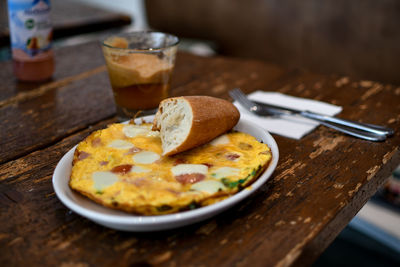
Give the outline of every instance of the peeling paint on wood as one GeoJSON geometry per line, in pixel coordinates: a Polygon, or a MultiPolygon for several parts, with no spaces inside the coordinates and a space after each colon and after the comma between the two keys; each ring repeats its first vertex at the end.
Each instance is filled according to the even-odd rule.
{"type": "Polygon", "coordinates": [[[283,259],[276,264],[276,266],[281,267],[291,266],[300,255],[305,244],[306,244],[307,240],[311,239],[313,235],[314,234],[311,234],[316,232],[320,229],[320,225],[316,225],[308,236],[301,242],[296,245],[283,259]]]}
{"type": "Polygon", "coordinates": [[[209,235],[217,228],[217,224],[214,220],[204,225],[196,231],[196,234],[209,235]]]}
{"type": "Polygon", "coordinates": [[[127,249],[123,255],[123,259],[126,261],[134,255],[137,251],[138,250],[134,248],[130,248],[128,249],[127,249]]]}
{"type": "Polygon", "coordinates": [[[349,81],[349,77],[344,77],[340,78],[340,79],[336,81],[335,85],[337,86],[335,87],[341,87],[348,84],[350,80],[349,81]]]}
{"type": "Polygon", "coordinates": [[[370,97],[378,93],[383,90],[383,86],[381,84],[377,84],[376,82],[372,88],[367,91],[361,96],[361,100],[365,100],[370,97]]]}
{"type": "Polygon", "coordinates": [[[285,170],[279,174],[276,178],[278,181],[283,178],[286,179],[290,176],[294,175],[296,169],[300,169],[304,167],[306,165],[302,164],[304,163],[298,162],[294,164],[290,167],[291,168],[285,170]]]}
{"type": "Polygon", "coordinates": [[[213,86],[211,90],[214,92],[212,93],[219,94],[223,92],[226,91],[226,85],[224,84],[219,84],[221,85],[217,85],[213,86]]]}
{"type": "Polygon", "coordinates": [[[354,195],[354,193],[358,192],[358,191],[362,184],[360,183],[358,183],[356,187],[357,188],[353,188],[355,189],[349,191],[348,194],[350,197],[354,195]]]}
{"type": "Polygon", "coordinates": [[[338,193],[335,197],[335,199],[338,199],[342,194],[343,193],[338,193]]]}
{"type": "Polygon", "coordinates": [[[368,181],[372,179],[379,169],[379,166],[373,166],[375,167],[371,167],[368,171],[367,169],[367,175],[368,173],[367,179],[368,181]]]}
{"type": "Polygon", "coordinates": [[[286,222],[282,220],[281,220],[277,222],[276,221],[275,226],[281,226],[285,224],[286,222]]]}
{"type": "Polygon", "coordinates": [[[119,251],[124,250],[129,248],[133,245],[137,243],[137,239],[136,238],[132,238],[130,239],[125,241],[121,243],[116,245],[114,248],[115,251],[119,251]]]}
{"type": "Polygon", "coordinates": [[[294,195],[292,191],[290,191],[285,195],[288,197],[292,197],[294,195]]]}
{"type": "Polygon", "coordinates": [[[167,251],[153,257],[153,258],[148,262],[153,265],[158,265],[167,261],[171,259],[172,257],[172,251],[167,251]]]}
{"type": "Polygon", "coordinates": [[[383,164],[386,164],[393,156],[397,151],[397,149],[394,150],[390,152],[388,152],[384,155],[382,160],[383,164]]]}
{"type": "Polygon", "coordinates": [[[332,186],[336,189],[342,189],[344,186],[345,185],[338,183],[336,183],[332,186]]]}
{"type": "Polygon", "coordinates": [[[373,82],[371,81],[365,80],[363,80],[359,82],[360,86],[366,88],[368,88],[372,86],[373,84],[373,82]]]}
{"type": "Polygon", "coordinates": [[[364,105],[360,105],[359,108],[359,109],[364,110],[366,110],[368,107],[368,105],[362,104],[364,105]]]}
{"type": "Polygon", "coordinates": [[[326,151],[330,151],[332,150],[338,145],[346,140],[347,139],[343,136],[339,136],[331,138],[324,136],[322,136],[312,144],[315,147],[317,147],[317,149],[309,155],[310,159],[314,159],[319,156],[326,151]]]}

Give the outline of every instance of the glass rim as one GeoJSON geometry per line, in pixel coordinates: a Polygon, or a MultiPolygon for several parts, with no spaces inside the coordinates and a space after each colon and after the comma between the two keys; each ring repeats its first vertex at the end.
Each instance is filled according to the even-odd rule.
{"type": "Polygon", "coordinates": [[[152,31],[148,30],[150,31],[135,31],[117,34],[112,34],[108,36],[101,40],[101,42],[102,46],[113,49],[128,52],[155,52],[167,49],[176,46],[180,43],[180,39],[175,35],[168,33],[156,31],[152,31]],[[113,46],[105,43],[105,41],[112,37],[127,37],[135,35],[144,34],[160,34],[172,37],[176,40],[171,44],[161,48],[135,49],[137,48],[122,48],[113,46]]]}

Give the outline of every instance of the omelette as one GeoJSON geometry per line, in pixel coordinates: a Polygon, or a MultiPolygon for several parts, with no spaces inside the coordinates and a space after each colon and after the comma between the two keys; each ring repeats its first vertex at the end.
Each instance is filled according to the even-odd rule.
{"type": "Polygon", "coordinates": [[[69,183],[71,188],[98,203],[107,207],[141,215],[159,215],[173,213],[197,208],[218,202],[238,192],[255,181],[268,165],[272,157],[270,148],[265,144],[258,141],[252,136],[243,132],[232,131],[218,137],[209,143],[173,156],[162,156],[161,140],[158,132],[151,130],[152,124],[145,123],[139,124],[127,124],[115,123],[104,129],[94,132],[78,144],[74,154],[72,170],[69,183]]]}

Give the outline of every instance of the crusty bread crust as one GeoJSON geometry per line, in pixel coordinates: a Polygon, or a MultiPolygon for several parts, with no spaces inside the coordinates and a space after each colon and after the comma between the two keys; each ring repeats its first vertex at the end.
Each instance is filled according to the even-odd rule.
{"type": "Polygon", "coordinates": [[[206,143],[226,132],[232,129],[236,125],[240,118],[240,114],[236,107],[230,102],[223,99],[207,96],[185,96],[183,97],[171,98],[164,100],[160,103],[159,109],[155,117],[153,124],[153,130],[161,130],[159,121],[162,111],[163,102],[168,101],[174,102],[174,99],[184,99],[190,106],[192,114],[192,121],[189,132],[183,142],[182,142],[172,150],[163,155],[171,155],[179,153],[206,143]]]}

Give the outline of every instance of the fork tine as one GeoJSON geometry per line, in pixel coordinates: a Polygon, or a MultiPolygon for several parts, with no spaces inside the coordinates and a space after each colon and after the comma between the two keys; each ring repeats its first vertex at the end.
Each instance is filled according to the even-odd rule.
{"type": "Polygon", "coordinates": [[[254,103],[251,102],[243,92],[239,89],[237,89],[236,92],[237,96],[242,100],[242,102],[246,103],[248,105],[254,106],[254,103]]]}
{"type": "Polygon", "coordinates": [[[246,95],[238,88],[235,88],[229,92],[230,96],[235,100],[243,107],[249,111],[249,112],[254,113],[261,116],[271,115],[270,112],[267,111],[262,109],[262,107],[248,99],[246,95]]]}
{"type": "Polygon", "coordinates": [[[229,93],[232,98],[237,101],[247,109],[250,109],[255,106],[255,104],[251,102],[239,88],[232,89],[229,93]]]}
{"type": "Polygon", "coordinates": [[[236,88],[231,91],[230,92],[231,97],[237,101],[246,108],[248,108],[248,102],[244,101],[243,102],[243,98],[239,90],[239,89],[236,88]]]}
{"type": "Polygon", "coordinates": [[[232,97],[233,98],[240,103],[241,103],[243,99],[242,94],[240,90],[241,89],[236,88],[234,89],[229,92],[232,97]]]}

